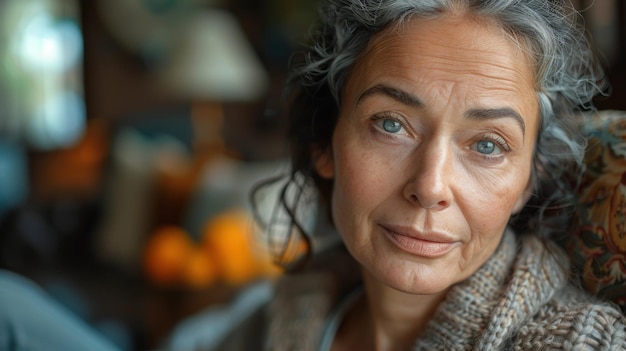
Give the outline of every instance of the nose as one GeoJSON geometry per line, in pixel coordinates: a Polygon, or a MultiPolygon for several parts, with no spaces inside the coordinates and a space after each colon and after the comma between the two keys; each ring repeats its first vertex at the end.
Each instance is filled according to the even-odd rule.
{"type": "Polygon", "coordinates": [[[412,205],[434,210],[442,210],[450,206],[453,200],[453,195],[451,185],[455,177],[452,164],[451,152],[450,147],[445,145],[442,141],[433,145],[417,149],[410,163],[410,176],[408,181],[403,190],[403,195],[412,205]]]}

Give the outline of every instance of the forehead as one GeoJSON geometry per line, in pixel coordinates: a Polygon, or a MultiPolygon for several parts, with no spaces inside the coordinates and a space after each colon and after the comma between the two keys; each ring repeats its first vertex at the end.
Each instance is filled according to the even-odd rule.
{"type": "Polygon", "coordinates": [[[465,92],[463,98],[477,99],[488,104],[493,100],[508,99],[513,104],[522,104],[536,99],[534,65],[530,56],[521,45],[497,25],[487,20],[482,20],[463,15],[448,15],[435,19],[411,19],[401,25],[388,27],[374,37],[357,61],[344,88],[344,94],[350,95],[351,90],[367,89],[371,85],[393,81],[394,85],[405,85],[408,91],[417,93],[424,98],[429,98],[455,97],[454,93],[465,92]]]}

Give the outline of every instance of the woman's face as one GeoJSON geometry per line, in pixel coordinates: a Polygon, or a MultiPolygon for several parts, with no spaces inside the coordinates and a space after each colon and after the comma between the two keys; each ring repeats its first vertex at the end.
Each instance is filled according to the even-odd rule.
{"type": "Polygon", "coordinates": [[[321,176],[333,179],[332,212],[334,222],[348,249],[369,275],[391,287],[408,293],[427,294],[441,292],[475,272],[497,248],[511,214],[521,209],[529,196],[529,181],[539,118],[532,63],[519,46],[496,26],[455,16],[433,20],[412,20],[399,30],[389,29],[376,36],[353,68],[344,88],[340,116],[333,137],[331,150],[316,159],[316,169],[321,176]]]}

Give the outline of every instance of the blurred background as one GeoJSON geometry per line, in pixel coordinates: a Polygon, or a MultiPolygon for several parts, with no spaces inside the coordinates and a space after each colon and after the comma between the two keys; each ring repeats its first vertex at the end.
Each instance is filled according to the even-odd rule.
{"type": "MultiPolygon", "coordinates": [[[[226,302],[244,285],[282,273],[271,265],[264,243],[256,239],[248,196],[255,183],[287,170],[284,117],[280,112],[285,74],[290,56],[306,39],[309,26],[315,19],[317,0],[0,0],[0,266],[34,279],[52,296],[125,350],[157,347],[178,322],[208,306],[226,302]]],[[[626,3],[618,0],[577,0],[575,5],[579,8],[612,84],[611,96],[598,98],[595,105],[602,109],[626,109],[626,3]]],[[[271,197],[260,205],[272,208],[271,197]]]]}

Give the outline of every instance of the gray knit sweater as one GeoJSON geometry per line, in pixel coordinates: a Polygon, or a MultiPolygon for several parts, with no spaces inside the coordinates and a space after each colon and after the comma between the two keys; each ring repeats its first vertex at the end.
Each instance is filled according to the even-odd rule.
{"type": "MultiPolygon", "coordinates": [[[[472,277],[452,287],[438,311],[414,345],[414,350],[626,350],[626,319],[616,307],[594,300],[569,284],[558,253],[548,252],[540,241],[533,237],[517,238],[511,231],[507,231],[497,251],[472,277]]],[[[274,299],[266,309],[257,314],[257,322],[266,325],[262,333],[266,350],[317,350],[328,316],[341,298],[358,283],[358,272],[353,261],[345,254],[326,261],[332,263],[303,274],[287,276],[278,283],[274,299]]],[[[241,340],[247,330],[255,329],[249,325],[240,328],[232,340],[241,340]]]]}
{"type": "Polygon", "coordinates": [[[534,237],[526,237],[517,241],[512,232],[507,232],[497,252],[475,275],[452,289],[421,339],[416,342],[415,350],[571,350],[626,350],[626,318],[615,308],[594,300],[569,284],[560,259],[546,251],[544,244],[534,237]]]}

